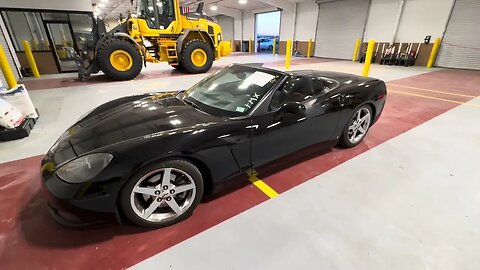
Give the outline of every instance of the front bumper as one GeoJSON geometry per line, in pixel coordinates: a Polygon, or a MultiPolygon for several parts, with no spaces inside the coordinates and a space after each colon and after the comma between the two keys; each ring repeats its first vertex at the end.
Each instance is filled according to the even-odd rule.
{"type": "Polygon", "coordinates": [[[95,187],[95,183],[71,184],[67,183],[60,179],[54,174],[44,174],[42,181],[42,189],[48,203],[49,210],[54,220],[63,225],[70,227],[82,227],[116,222],[121,221],[116,205],[116,198],[117,190],[115,189],[112,194],[102,191],[95,187]]]}

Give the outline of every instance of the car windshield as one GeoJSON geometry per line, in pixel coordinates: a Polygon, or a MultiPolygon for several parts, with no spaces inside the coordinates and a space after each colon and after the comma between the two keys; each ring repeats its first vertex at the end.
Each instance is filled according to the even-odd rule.
{"type": "Polygon", "coordinates": [[[188,90],[183,97],[184,101],[188,102],[210,114],[226,116],[240,116],[248,114],[257,104],[263,97],[278,81],[283,75],[282,73],[268,70],[254,68],[248,66],[234,65],[224,69],[213,75],[206,78],[188,90]]]}

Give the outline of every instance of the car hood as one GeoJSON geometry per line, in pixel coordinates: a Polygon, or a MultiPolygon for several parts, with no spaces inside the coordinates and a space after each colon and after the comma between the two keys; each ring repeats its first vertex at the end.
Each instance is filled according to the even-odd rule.
{"type": "Polygon", "coordinates": [[[70,134],[68,138],[76,154],[79,155],[103,147],[158,132],[194,127],[199,124],[207,123],[219,120],[219,118],[209,115],[186,104],[181,100],[175,97],[175,92],[156,94],[136,100],[127,100],[119,105],[117,101],[114,107],[108,109],[88,116],[77,123],[69,129],[68,133],[70,134]]]}

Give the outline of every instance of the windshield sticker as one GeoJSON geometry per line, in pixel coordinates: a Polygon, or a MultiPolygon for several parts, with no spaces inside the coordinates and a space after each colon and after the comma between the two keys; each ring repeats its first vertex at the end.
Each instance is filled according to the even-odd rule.
{"type": "Polygon", "coordinates": [[[244,106],[249,108],[250,109],[254,104],[260,97],[261,96],[256,93],[253,93],[253,94],[244,106]]]}
{"type": "Polygon", "coordinates": [[[247,84],[255,84],[261,87],[263,87],[275,77],[276,76],[272,75],[262,72],[256,71],[246,79],[244,83],[247,84]]]}
{"type": "Polygon", "coordinates": [[[239,112],[243,113],[245,110],[246,109],[242,107],[238,107],[237,106],[236,111],[239,112]]]}

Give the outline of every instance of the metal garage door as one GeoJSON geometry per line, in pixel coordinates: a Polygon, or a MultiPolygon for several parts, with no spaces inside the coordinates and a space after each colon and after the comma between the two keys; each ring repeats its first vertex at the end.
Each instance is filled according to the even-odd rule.
{"type": "MultiPolygon", "coordinates": [[[[5,37],[4,31],[6,31],[6,28],[3,22],[3,20],[1,16],[0,17],[0,43],[6,55],[11,68],[16,79],[18,80],[19,76],[18,70],[12,55],[12,53],[9,49],[6,36],[5,37]]],[[[7,83],[0,69],[0,81],[1,79],[3,85],[7,87],[7,83]]]]}
{"type": "Polygon", "coordinates": [[[445,67],[458,68],[475,69],[480,70],[480,0],[456,0],[454,8],[451,15],[439,53],[436,63],[437,66],[445,67]]]}
{"type": "Polygon", "coordinates": [[[356,38],[362,38],[369,5],[369,0],[343,0],[337,1],[321,3],[320,0],[319,12],[314,55],[320,57],[344,59],[351,59],[353,54],[356,38]]]}
{"type": "Polygon", "coordinates": [[[233,17],[219,15],[218,17],[217,15],[217,21],[220,26],[221,26],[222,30],[223,40],[227,41],[235,39],[234,38],[234,21],[233,17]]]}

